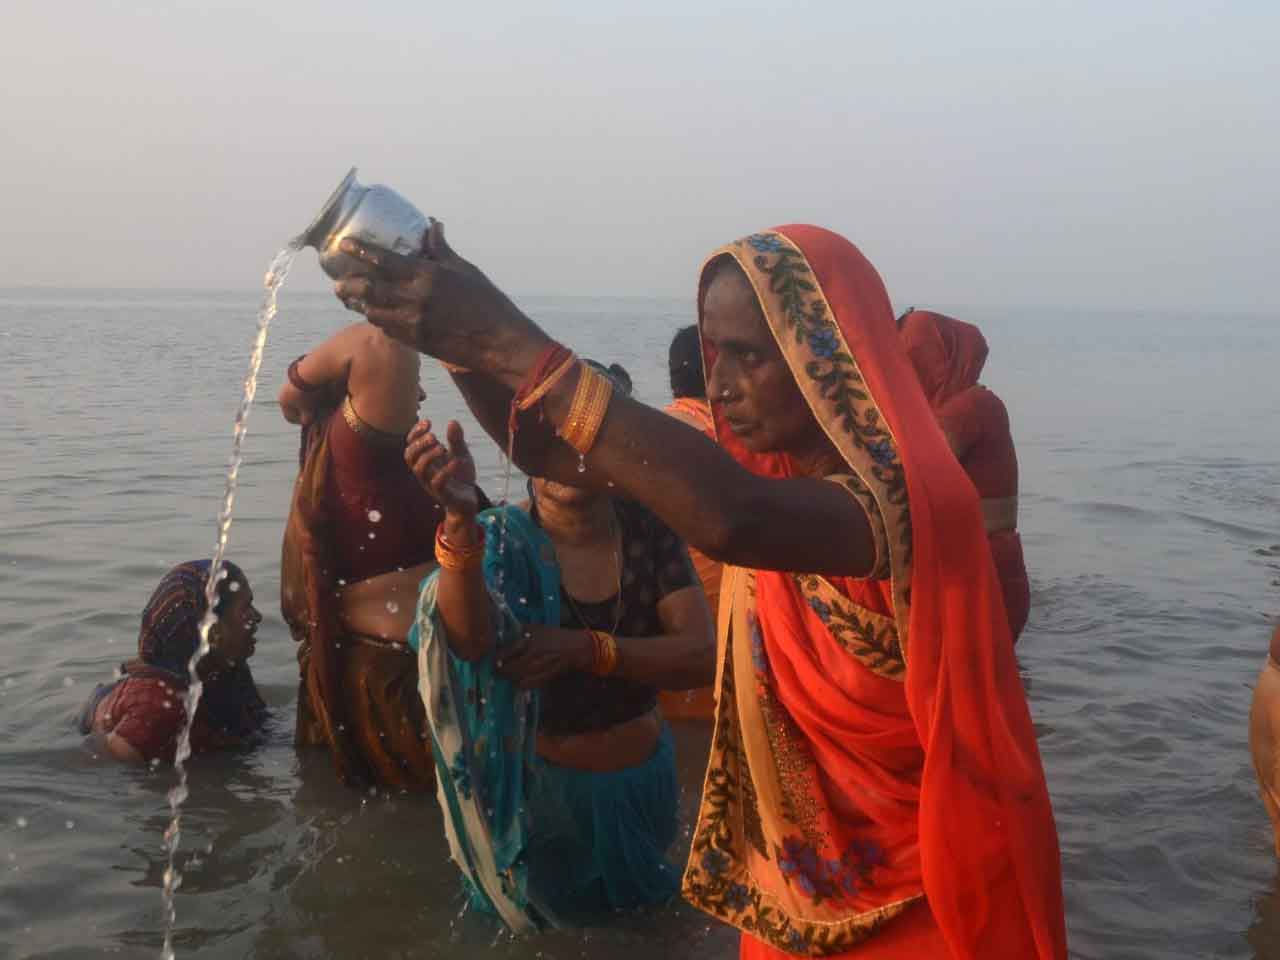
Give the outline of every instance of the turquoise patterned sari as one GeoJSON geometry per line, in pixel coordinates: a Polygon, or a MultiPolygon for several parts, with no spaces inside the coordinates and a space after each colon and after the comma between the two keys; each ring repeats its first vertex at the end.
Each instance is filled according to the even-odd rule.
{"type": "MultiPolygon", "coordinates": [[[[432,736],[440,801],[452,857],[461,869],[474,907],[498,915],[513,932],[587,923],[609,911],[664,902],[678,891],[679,875],[663,856],[675,837],[678,790],[671,737],[666,729],[652,757],[640,766],[611,773],[594,773],[555,766],[538,758],[535,751],[540,692],[521,690],[495,672],[495,653],[470,663],[450,653],[436,603],[437,575],[425,579],[409,641],[419,653],[419,686],[432,736]]],[[[560,581],[553,544],[524,510],[504,506],[479,515],[487,537],[484,570],[492,598],[498,650],[515,645],[523,625],[560,625],[560,581]]]]}

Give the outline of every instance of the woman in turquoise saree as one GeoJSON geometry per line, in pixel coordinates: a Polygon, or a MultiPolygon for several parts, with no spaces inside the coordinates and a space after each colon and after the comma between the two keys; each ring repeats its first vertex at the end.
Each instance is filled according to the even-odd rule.
{"type": "Polygon", "coordinates": [[[714,646],[711,617],[682,542],[644,507],[567,485],[534,480],[529,503],[478,513],[468,478],[474,471],[460,427],[450,423],[446,447],[423,424],[414,429],[407,458],[421,481],[448,509],[436,543],[441,569],[424,582],[410,639],[419,653],[420,685],[437,764],[439,798],[453,858],[462,870],[474,906],[498,914],[511,930],[588,925],[615,911],[663,903],[679,891],[680,872],[665,856],[675,838],[678,794],[671,737],[657,706],[657,690],[704,687],[713,676],[714,646]]]}

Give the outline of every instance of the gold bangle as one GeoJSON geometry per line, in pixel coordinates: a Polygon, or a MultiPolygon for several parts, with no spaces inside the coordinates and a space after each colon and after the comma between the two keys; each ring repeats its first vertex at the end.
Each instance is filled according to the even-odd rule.
{"type": "Polygon", "coordinates": [[[593,446],[605,417],[613,392],[612,382],[585,363],[579,362],[579,379],[568,414],[557,432],[559,436],[582,456],[586,455],[593,446]]]}
{"type": "Polygon", "coordinates": [[[484,531],[477,525],[477,542],[468,546],[461,546],[450,543],[443,533],[443,524],[437,527],[435,542],[435,555],[438,563],[445,570],[467,570],[477,567],[482,563],[485,551],[484,531]]]}
{"type": "Polygon", "coordinates": [[[593,673],[599,676],[606,676],[614,672],[618,663],[618,650],[615,638],[605,631],[587,630],[593,642],[593,673]]]}

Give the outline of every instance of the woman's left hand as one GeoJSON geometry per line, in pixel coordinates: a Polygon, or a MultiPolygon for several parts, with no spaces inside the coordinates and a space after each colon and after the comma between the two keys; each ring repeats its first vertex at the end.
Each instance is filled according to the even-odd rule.
{"type": "Polygon", "coordinates": [[[589,671],[593,660],[593,645],[585,630],[543,626],[525,626],[521,638],[514,647],[499,651],[497,663],[499,673],[524,688],[541,687],[562,674],[572,670],[589,671]]]}

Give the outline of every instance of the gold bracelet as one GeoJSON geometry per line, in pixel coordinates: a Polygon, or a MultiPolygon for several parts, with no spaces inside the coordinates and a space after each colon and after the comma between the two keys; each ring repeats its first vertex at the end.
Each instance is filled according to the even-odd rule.
{"type": "Polygon", "coordinates": [[[444,569],[455,571],[473,569],[482,563],[485,552],[485,542],[483,529],[476,525],[477,541],[473,544],[466,546],[460,546],[450,543],[444,534],[443,523],[437,527],[435,542],[435,555],[438,563],[444,569]]]}
{"type": "Polygon", "coordinates": [[[593,673],[599,676],[606,676],[614,672],[618,663],[618,650],[615,638],[607,632],[588,629],[593,645],[593,673]]]}
{"type": "Polygon", "coordinates": [[[601,374],[585,363],[579,362],[579,379],[568,415],[557,432],[559,436],[582,456],[586,455],[593,446],[605,417],[613,392],[613,385],[609,378],[601,374]]]}

